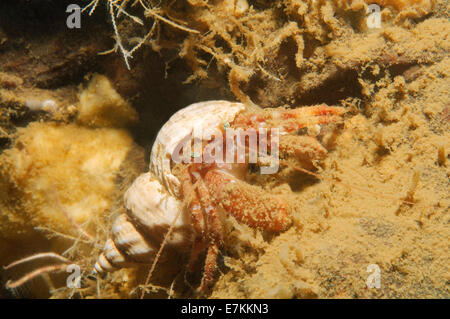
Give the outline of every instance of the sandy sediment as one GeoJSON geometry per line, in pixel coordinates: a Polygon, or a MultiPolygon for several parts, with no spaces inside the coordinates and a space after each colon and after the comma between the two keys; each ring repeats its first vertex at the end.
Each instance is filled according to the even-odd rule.
{"type": "MultiPolygon", "coordinates": [[[[111,28],[107,2],[101,0],[84,28],[71,32],[55,23],[66,18],[50,2],[39,8],[55,15],[38,28],[53,28],[52,33],[33,32],[31,11],[10,6],[23,23],[19,29],[0,21],[0,226],[0,254],[1,266],[32,253],[51,250],[68,257],[89,273],[108,233],[112,218],[123,211],[122,193],[147,164],[149,149],[160,126],[177,110],[195,101],[218,99],[236,100],[265,107],[294,107],[321,104],[344,106],[347,110],[340,125],[323,126],[321,141],[328,151],[326,158],[314,163],[319,179],[282,165],[280,173],[268,177],[249,172],[248,181],[273,194],[279,194],[291,208],[293,226],[280,234],[271,234],[244,225],[229,217],[226,222],[227,236],[220,257],[216,283],[207,296],[213,298],[449,298],[449,180],[450,30],[448,1],[369,1],[380,6],[381,28],[369,28],[366,1],[204,1],[191,0],[160,4],[159,10],[128,6],[128,1],[117,2],[139,20],[123,16],[116,21],[118,29],[111,28]],[[97,55],[117,45],[118,34],[122,45],[134,52],[128,71],[121,50],[105,55],[97,55]],[[380,270],[380,289],[366,288],[372,267],[380,270]],[[93,236],[84,239],[79,227],[93,236]]],[[[37,279],[17,290],[1,290],[4,296],[29,297],[129,298],[138,296],[149,266],[145,265],[136,269],[123,269],[103,277],[85,278],[84,287],[75,291],[64,288],[64,274],[37,279]]],[[[148,297],[199,297],[184,281],[185,254],[158,264],[148,297]]],[[[27,269],[1,273],[1,280],[19,277],[27,269]]]]}

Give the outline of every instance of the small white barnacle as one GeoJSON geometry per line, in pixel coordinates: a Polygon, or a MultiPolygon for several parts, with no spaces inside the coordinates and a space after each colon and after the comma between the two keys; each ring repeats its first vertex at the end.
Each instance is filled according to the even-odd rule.
{"type": "Polygon", "coordinates": [[[57,108],[57,104],[54,100],[50,99],[49,99],[42,101],[33,99],[30,99],[26,100],[25,105],[29,110],[35,112],[40,111],[51,112],[55,112],[57,108]]]}
{"type": "Polygon", "coordinates": [[[222,10],[222,11],[226,12],[238,18],[242,16],[248,11],[249,7],[247,0],[223,0],[220,5],[222,10]]]}

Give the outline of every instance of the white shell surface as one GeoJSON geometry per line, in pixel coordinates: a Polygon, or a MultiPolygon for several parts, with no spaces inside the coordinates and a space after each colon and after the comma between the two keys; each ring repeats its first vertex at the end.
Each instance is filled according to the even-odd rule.
{"type": "Polygon", "coordinates": [[[172,231],[166,243],[167,247],[172,247],[176,250],[190,250],[194,234],[191,224],[189,212],[183,210],[182,203],[180,199],[180,181],[171,173],[172,155],[181,142],[187,138],[203,139],[208,137],[224,124],[233,122],[237,114],[246,108],[244,104],[225,101],[207,101],[193,104],[175,113],[161,129],[158,134],[152,149],[150,161],[150,172],[140,175],[133,183],[124,195],[124,202],[127,210],[126,215],[120,215],[116,220],[112,228],[112,238],[108,239],[102,253],[94,267],[96,272],[113,271],[119,268],[130,266],[137,262],[150,262],[158,250],[175,218],[179,214],[172,231]]]}
{"type": "Polygon", "coordinates": [[[169,193],[166,189],[152,173],[148,172],[139,176],[124,194],[124,200],[127,211],[117,217],[112,226],[111,236],[105,244],[103,251],[94,267],[94,272],[114,271],[119,268],[132,266],[137,263],[150,263],[156,255],[170,227],[176,218],[172,231],[165,244],[177,250],[190,250],[194,234],[190,221],[190,215],[183,210],[181,201],[169,193]]]}
{"type": "Polygon", "coordinates": [[[183,211],[182,202],[168,192],[162,184],[154,177],[152,173],[148,172],[139,176],[125,193],[124,198],[125,205],[127,209],[127,214],[131,222],[144,233],[146,239],[153,242],[159,247],[170,226],[180,211],[180,214],[177,219],[170,237],[166,245],[173,246],[189,246],[191,242],[192,231],[190,221],[190,215],[183,211]]]}
{"type": "Polygon", "coordinates": [[[176,112],[165,124],[161,129],[158,134],[152,149],[150,161],[150,170],[156,175],[171,194],[180,197],[180,183],[177,177],[172,174],[171,167],[172,155],[179,144],[181,142],[190,135],[194,138],[203,139],[204,136],[208,136],[225,123],[232,122],[238,113],[245,110],[245,105],[241,103],[217,100],[209,101],[192,104],[176,112]]]}

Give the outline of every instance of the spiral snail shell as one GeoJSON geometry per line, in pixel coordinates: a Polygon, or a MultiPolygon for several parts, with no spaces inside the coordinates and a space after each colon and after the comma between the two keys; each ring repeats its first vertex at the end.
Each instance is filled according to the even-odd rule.
{"type": "MultiPolygon", "coordinates": [[[[150,163],[150,171],[139,176],[125,193],[124,198],[126,213],[120,215],[113,224],[110,237],[106,242],[103,250],[94,267],[94,272],[101,273],[107,271],[113,271],[120,268],[133,266],[137,263],[148,263],[152,262],[171,224],[182,207],[180,182],[172,172],[172,155],[179,143],[188,137],[201,139],[219,126],[227,122],[232,122],[236,115],[245,109],[244,104],[225,101],[209,101],[192,104],[176,112],[164,125],[159,132],[152,148],[150,163]]],[[[191,247],[193,234],[189,214],[182,212],[176,222],[165,247],[188,251],[191,247]]]]}
{"type": "MultiPolygon", "coordinates": [[[[110,237],[106,242],[103,251],[94,267],[95,272],[113,271],[125,267],[130,267],[137,263],[151,263],[164,237],[177,214],[181,209],[181,202],[175,197],[169,194],[155,177],[149,172],[139,176],[125,193],[124,198],[126,213],[119,215],[113,224],[110,237]]],[[[175,223],[173,230],[167,242],[167,246],[179,250],[190,250],[192,232],[188,214],[181,214],[175,223]]]]}

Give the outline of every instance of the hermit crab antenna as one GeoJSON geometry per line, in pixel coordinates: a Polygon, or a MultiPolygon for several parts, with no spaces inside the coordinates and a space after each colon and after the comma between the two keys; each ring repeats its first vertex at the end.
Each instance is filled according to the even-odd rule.
{"type": "Polygon", "coordinates": [[[39,253],[16,261],[4,267],[5,270],[8,269],[12,268],[20,264],[30,261],[42,258],[55,258],[65,263],[71,263],[71,261],[64,257],[58,254],[51,252],[47,252],[45,253],[39,253]]]}
{"type": "Polygon", "coordinates": [[[362,188],[358,186],[345,183],[332,178],[325,177],[315,173],[303,168],[295,166],[290,163],[286,161],[282,160],[281,163],[290,167],[294,169],[295,170],[302,172],[315,177],[322,180],[326,180],[332,183],[338,184],[350,189],[355,189],[368,194],[381,198],[392,200],[400,201],[403,203],[410,205],[414,205],[415,203],[411,201],[409,201],[396,197],[378,193],[362,188]]]}
{"type": "Polygon", "coordinates": [[[51,272],[60,271],[66,268],[68,263],[69,265],[71,261],[64,257],[55,253],[49,252],[45,253],[39,253],[16,261],[4,267],[4,269],[9,269],[21,264],[34,260],[44,258],[54,258],[64,263],[59,264],[41,267],[23,276],[15,281],[10,281],[12,280],[7,281],[6,286],[9,289],[16,288],[22,285],[26,282],[42,274],[51,272]]]}
{"type": "Polygon", "coordinates": [[[178,213],[177,214],[171,224],[167,232],[159,249],[155,257],[153,262],[146,279],[144,286],[144,288],[140,297],[141,300],[145,296],[146,289],[145,288],[148,284],[150,280],[157,263],[164,248],[167,242],[169,237],[172,232],[176,222],[178,219],[183,209],[179,209],[178,213]]]}
{"type": "Polygon", "coordinates": [[[26,282],[42,274],[51,272],[60,271],[64,270],[67,266],[67,264],[59,264],[55,265],[52,265],[43,267],[35,270],[25,275],[19,279],[15,281],[7,281],[6,286],[6,288],[11,289],[16,288],[22,285],[26,282]]]}

